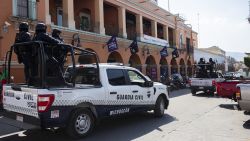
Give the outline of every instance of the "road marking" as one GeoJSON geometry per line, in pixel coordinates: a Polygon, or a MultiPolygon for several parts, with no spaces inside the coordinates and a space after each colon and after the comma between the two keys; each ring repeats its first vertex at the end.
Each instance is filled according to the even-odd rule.
{"type": "Polygon", "coordinates": [[[23,133],[27,130],[23,130],[23,131],[16,132],[4,135],[0,136],[0,140],[2,138],[4,138],[15,135],[19,135],[19,134],[23,135],[23,133]]]}

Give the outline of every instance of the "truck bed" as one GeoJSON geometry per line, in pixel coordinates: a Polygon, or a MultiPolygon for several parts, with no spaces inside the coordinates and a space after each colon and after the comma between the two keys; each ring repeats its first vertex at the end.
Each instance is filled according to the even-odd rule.
{"type": "Polygon", "coordinates": [[[237,90],[236,85],[242,83],[249,83],[250,81],[244,80],[226,80],[222,82],[217,82],[216,89],[217,93],[219,96],[232,99],[236,101],[235,94],[237,90]]]}

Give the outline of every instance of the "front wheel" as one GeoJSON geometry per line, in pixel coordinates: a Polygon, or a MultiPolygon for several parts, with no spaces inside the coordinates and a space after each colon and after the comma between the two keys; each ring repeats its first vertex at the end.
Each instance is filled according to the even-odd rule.
{"type": "Polygon", "coordinates": [[[191,89],[191,91],[192,95],[196,95],[196,90],[191,89]]]}
{"type": "Polygon", "coordinates": [[[72,114],[67,127],[66,126],[66,131],[69,136],[73,138],[80,138],[88,135],[92,130],[94,126],[94,119],[93,115],[89,110],[85,109],[81,109],[77,110],[72,114]]]}
{"type": "Polygon", "coordinates": [[[157,117],[162,117],[164,115],[165,107],[165,102],[163,98],[164,97],[159,97],[156,102],[154,111],[154,115],[157,117]]]}

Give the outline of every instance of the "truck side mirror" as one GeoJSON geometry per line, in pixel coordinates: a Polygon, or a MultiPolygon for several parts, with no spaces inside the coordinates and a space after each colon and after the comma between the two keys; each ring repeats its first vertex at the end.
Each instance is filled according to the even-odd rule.
{"type": "Polygon", "coordinates": [[[145,87],[153,87],[153,81],[146,81],[144,84],[145,87]]]}

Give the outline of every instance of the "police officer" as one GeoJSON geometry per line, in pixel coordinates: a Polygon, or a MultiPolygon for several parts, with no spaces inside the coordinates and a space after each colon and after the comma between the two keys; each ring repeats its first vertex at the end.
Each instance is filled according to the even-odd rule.
{"type": "MultiPolygon", "coordinates": [[[[29,76],[29,71],[31,63],[30,60],[31,54],[31,50],[27,47],[29,46],[15,46],[14,51],[17,55],[18,61],[19,63],[23,63],[24,65],[24,70],[26,82],[28,82],[29,76]]],[[[29,27],[28,23],[24,22],[21,22],[19,26],[19,32],[16,36],[15,43],[19,43],[31,41],[31,35],[29,32],[28,33],[29,27]]]]}
{"type": "MultiPolygon", "coordinates": [[[[58,62],[60,66],[60,69],[63,70],[64,65],[67,54],[69,50],[68,51],[67,47],[58,45],[53,48],[53,53],[52,53],[55,58],[58,62]]],[[[62,41],[60,42],[64,42],[63,38],[59,35],[61,35],[61,31],[57,29],[53,29],[52,33],[52,37],[54,37],[56,39],[62,41]]]]}
{"type": "Polygon", "coordinates": [[[209,63],[208,69],[211,77],[212,77],[214,69],[215,62],[211,59],[213,58],[209,58],[209,60],[208,65],[209,63]]]}
{"type": "Polygon", "coordinates": [[[62,42],[64,42],[63,38],[59,35],[61,35],[61,31],[57,29],[53,29],[52,33],[52,37],[61,41],[62,42]]]}
{"type": "Polygon", "coordinates": [[[46,45],[45,48],[45,53],[47,54],[48,58],[48,60],[46,60],[47,68],[47,74],[45,75],[54,77],[58,78],[56,80],[51,82],[50,84],[53,85],[59,85],[61,81],[62,82],[65,82],[63,77],[63,73],[61,69],[58,60],[55,58],[59,58],[53,56],[53,48],[57,46],[62,43],[61,41],[57,39],[50,36],[46,33],[47,27],[44,23],[38,23],[36,26],[35,36],[34,36],[33,40],[36,41],[42,41],[47,43],[50,45],[46,45]]]}
{"type": "Polygon", "coordinates": [[[206,77],[206,73],[205,64],[205,60],[202,58],[201,57],[199,63],[198,61],[199,71],[199,77],[204,78],[206,77]]]}

